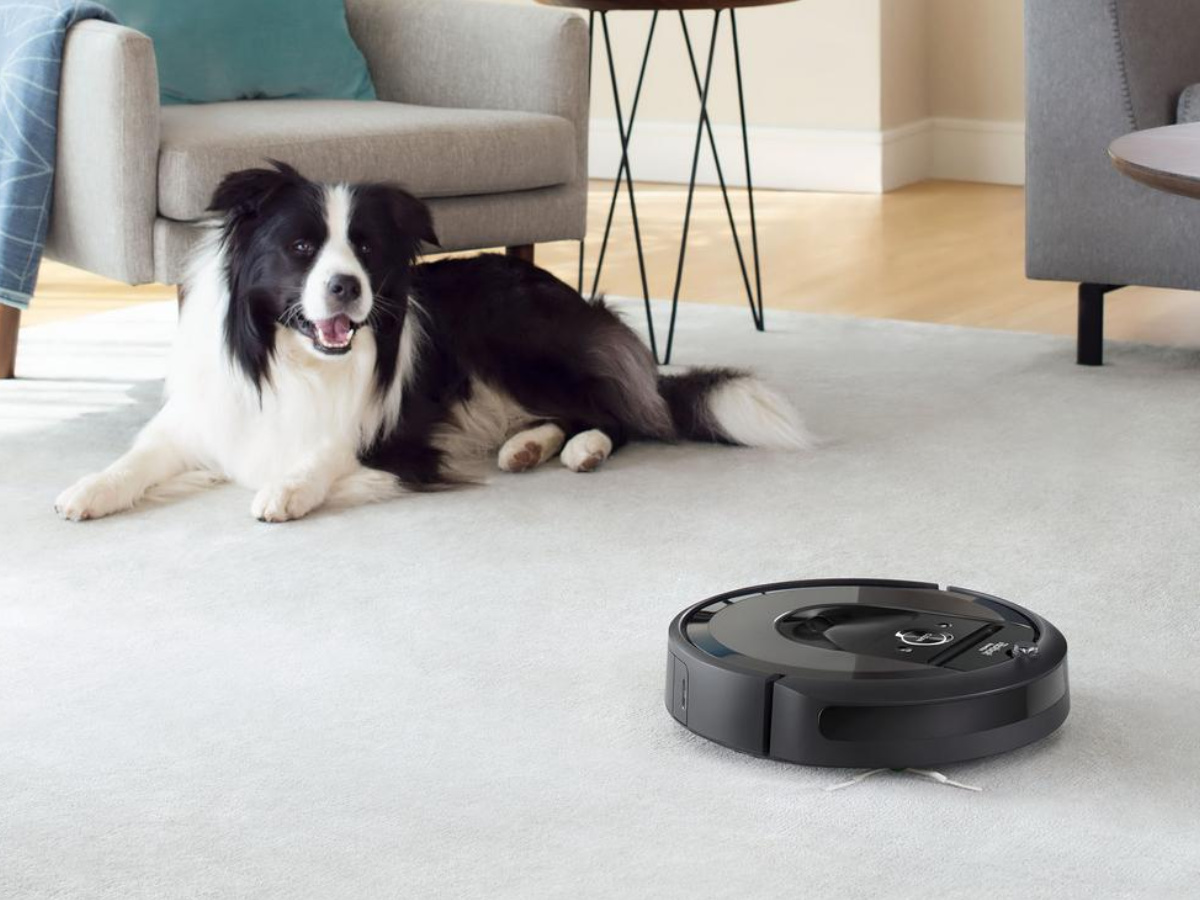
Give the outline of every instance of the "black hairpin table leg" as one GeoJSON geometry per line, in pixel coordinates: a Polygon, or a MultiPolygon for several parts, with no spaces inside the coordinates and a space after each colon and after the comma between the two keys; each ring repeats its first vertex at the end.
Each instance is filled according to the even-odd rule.
{"type": "MultiPolygon", "coordinates": [[[[651,305],[644,249],[629,158],[629,149],[654,40],[659,12],[655,11],[651,20],[628,119],[624,115],[606,10],[598,10],[621,145],[621,159],[611,197],[590,294],[595,297],[598,291],[611,233],[617,203],[623,189],[629,200],[649,339],[655,360],[667,365],[671,358],[694,206],[700,155],[707,135],[753,323],[758,331],[765,330],[765,316],[759,245],[739,40],[735,9],[729,8],[749,213],[752,278],[721,161],[716,137],[708,112],[708,100],[723,8],[715,8],[713,12],[712,32],[702,78],[684,12],[678,11],[693,80],[700,103],[699,117],[687,193],[687,199],[671,303],[669,326],[663,354],[660,359],[651,305]]],[[[589,61],[595,40],[596,10],[589,13],[589,61]]],[[[584,245],[580,242],[579,285],[582,294],[584,280],[584,245]]]]}
{"type": "MultiPolygon", "coordinates": [[[[591,84],[593,68],[594,44],[594,27],[595,11],[589,11],[588,15],[589,27],[588,52],[588,89],[589,101],[591,94],[591,84]]],[[[584,273],[586,250],[586,222],[585,225],[585,237],[579,241],[578,266],[578,277],[577,290],[582,296],[584,283],[584,273]]]]}
{"type": "MultiPolygon", "coordinates": [[[[705,113],[702,117],[713,159],[719,186],[721,190],[745,291],[755,325],[759,331],[764,330],[759,305],[761,301],[761,287],[759,291],[758,304],[750,281],[740,236],[730,198],[710,117],[705,113]]],[[[679,17],[694,82],[698,96],[703,92],[694,52],[689,29],[682,10],[679,17]]],[[[753,227],[754,221],[754,206],[751,198],[751,214],[752,232],[755,236],[754,243],[754,265],[756,282],[758,279],[758,257],[756,231],[753,227]]],[[[730,16],[734,26],[734,39],[735,61],[738,57],[736,37],[736,22],[735,11],[730,9],[730,16]]],[[[748,151],[748,141],[746,137],[745,119],[743,114],[743,145],[748,151]]],[[[738,82],[740,87],[740,62],[738,82]]],[[[746,177],[749,185],[749,170],[746,177]]]]}
{"type": "Polygon", "coordinates": [[[765,314],[762,285],[760,257],[749,140],[740,50],[740,41],[737,29],[736,11],[731,9],[730,14],[732,37],[745,169],[747,194],[758,309],[758,314],[755,318],[756,327],[761,332],[765,330],[765,314]]]}
{"type": "Polygon", "coordinates": [[[662,361],[664,365],[670,363],[680,294],[685,264],[699,162],[704,134],[704,126],[707,119],[707,103],[718,36],[722,10],[718,9],[713,12],[713,23],[706,68],[700,95],[700,110],[694,147],[675,282],[672,298],[672,304],[664,356],[662,361]]]}
{"type": "Polygon", "coordinates": [[[628,121],[624,119],[610,33],[608,28],[607,13],[602,11],[600,16],[621,146],[621,158],[600,250],[591,295],[596,295],[607,249],[617,200],[622,186],[626,188],[630,207],[650,345],[656,362],[659,357],[651,306],[647,272],[628,151],[654,37],[658,16],[656,11],[652,18],[640,72],[628,121]]]}

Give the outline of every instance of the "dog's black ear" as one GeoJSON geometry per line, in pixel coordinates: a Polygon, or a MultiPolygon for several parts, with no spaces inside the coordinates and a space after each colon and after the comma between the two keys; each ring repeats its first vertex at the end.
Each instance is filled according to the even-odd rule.
{"type": "Polygon", "coordinates": [[[389,210],[394,223],[403,235],[413,239],[413,256],[419,252],[421,242],[436,246],[441,246],[434,228],[431,212],[425,203],[401,188],[393,185],[385,185],[380,188],[385,194],[389,210]]]}
{"type": "Polygon", "coordinates": [[[226,175],[213,194],[209,207],[210,211],[236,216],[256,214],[270,197],[284,187],[303,185],[308,182],[296,169],[285,163],[275,160],[269,160],[273,168],[257,168],[238,171],[226,175]]]}

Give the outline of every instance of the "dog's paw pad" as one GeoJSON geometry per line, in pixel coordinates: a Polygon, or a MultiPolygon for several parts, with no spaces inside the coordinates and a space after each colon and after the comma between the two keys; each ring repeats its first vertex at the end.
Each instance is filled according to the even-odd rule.
{"type": "Polygon", "coordinates": [[[507,470],[511,472],[520,472],[536,467],[542,461],[543,447],[535,441],[528,441],[509,458],[507,470]]]}
{"type": "Polygon", "coordinates": [[[257,492],[251,506],[251,514],[260,521],[272,523],[279,523],[302,518],[318,506],[323,500],[322,494],[311,485],[285,483],[276,485],[268,485],[257,492]]]}
{"type": "Polygon", "coordinates": [[[546,424],[520,433],[507,440],[500,450],[498,456],[498,464],[501,470],[511,473],[526,472],[540,465],[552,456],[562,444],[563,434],[558,425],[546,424]]]}
{"type": "Polygon", "coordinates": [[[128,506],[121,494],[120,486],[111,477],[101,473],[83,477],[59,495],[55,501],[54,508],[57,514],[64,519],[71,521],[85,521],[105,517],[128,506]]]}
{"type": "Polygon", "coordinates": [[[611,455],[613,448],[612,440],[600,430],[591,430],[576,435],[564,446],[561,457],[564,466],[574,472],[587,473],[594,471],[611,455]]]}
{"type": "Polygon", "coordinates": [[[582,472],[590,472],[595,470],[607,457],[601,453],[593,453],[578,463],[578,465],[575,471],[582,472]]]}

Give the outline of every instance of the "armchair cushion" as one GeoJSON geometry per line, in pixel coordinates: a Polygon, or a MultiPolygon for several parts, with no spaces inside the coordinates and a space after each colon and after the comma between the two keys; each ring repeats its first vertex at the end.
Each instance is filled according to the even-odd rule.
{"type": "Polygon", "coordinates": [[[225,172],[261,165],[269,157],[291,163],[311,179],[335,181],[392,180],[424,198],[490,194],[547,187],[571,182],[577,175],[576,133],[572,122],[554,115],[514,111],[434,108],[395,103],[323,100],[275,100],[164,107],[161,114],[161,147],[158,175],[159,213],[169,219],[188,221],[203,217],[212,193],[225,172]]]}

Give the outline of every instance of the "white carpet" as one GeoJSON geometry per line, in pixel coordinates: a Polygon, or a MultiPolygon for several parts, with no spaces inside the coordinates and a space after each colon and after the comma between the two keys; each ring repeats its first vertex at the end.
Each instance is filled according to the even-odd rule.
{"type": "Polygon", "coordinates": [[[250,494],[233,487],[96,523],[67,525],[51,514],[53,496],[74,477],[110,462],[154,408],[173,316],[167,304],[34,329],[22,340],[21,381],[0,384],[0,896],[5,898],[762,897],[1197,897],[1200,878],[1200,353],[1113,346],[1105,370],[1077,369],[1068,340],[772,312],[768,335],[754,334],[742,309],[690,307],[680,316],[679,363],[755,365],[797,401],[829,444],[807,457],[696,446],[628,448],[592,477],[552,467],[456,494],[423,496],[275,527],[249,518],[250,494]],[[987,790],[978,795],[891,773],[834,794],[819,790],[853,773],[799,768],[738,755],[688,735],[662,709],[666,629],[672,614],[697,599],[748,583],[825,576],[873,576],[958,583],[1010,598],[1045,614],[1068,635],[1074,708],[1065,729],[1031,749],[946,770],[987,790]]]}

